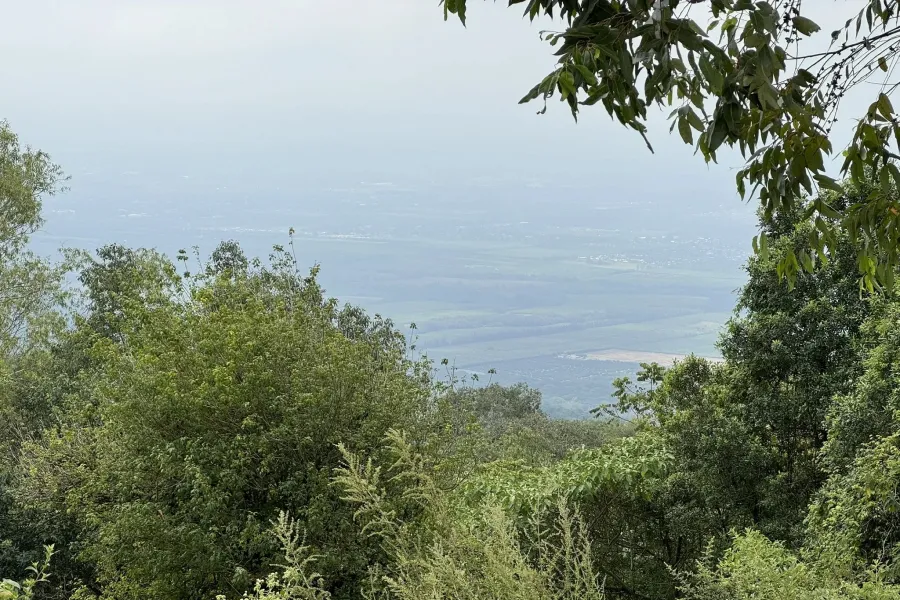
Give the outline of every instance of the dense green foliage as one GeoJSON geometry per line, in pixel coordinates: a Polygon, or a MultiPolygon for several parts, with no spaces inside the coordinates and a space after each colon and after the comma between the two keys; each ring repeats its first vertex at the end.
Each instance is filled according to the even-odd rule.
{"type": "Polygon", "coordinates": [[[53,545],[45,547],[43,561],[34,563],[26,569],[30,574],[21,582],[6,579],[0,580],[0,599],[5,600],[29,600],[35,597],[35,588],[37,585],[47,583],[49,574],[47,570],[53,555],[53,545]]]}
{"type": "MultiPolygon", "coordinates": [[[[612,402],[599,405],[591,421],[552,420],[541,409],[541,392],[522,384],[508,387],[461,377],[443,360],[443,374],[390,321],[328,298],[316,280],[318,268],[301,272],[291,246],[275,248],[267,261],[247,258],[235,242],[223,242],[192,274],[186,253],[172,260],[154,251],[111,245],[90,253],[72,250],[55,266],[21,252],[39,218],[40,199],[56,190],[61,173],[43,154],[18,150],[16,138],[7,132],[8,151],[0,156],[5,207],[10,252],[0,257],[2,323],[7,323],[0,358],[0,598],[105,599],[459,599],[597,600],[601,599],[900,598],[900,298],[859,295],[858,256],[851,235],[838,232],[819,269],[799,276],[791,293],[781,285],[774,265],[806,244],[816,225],[805,204],[761,218],[769,253],[751,257],[735,314],[721,334],[722,363],[690,357],[668,368],[646,363],[635,377],[617,380],[612,402]]],[[[821,200],[843,208],[872,195],[872,182],[850,182],[821,200]]]]}

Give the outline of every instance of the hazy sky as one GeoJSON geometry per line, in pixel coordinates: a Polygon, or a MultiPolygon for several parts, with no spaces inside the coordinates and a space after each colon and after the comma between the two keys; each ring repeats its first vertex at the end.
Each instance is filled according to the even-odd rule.
{"type": "MultiPolygon", "coordinates": [[[[301,0],[152,0],[31,0],[24,2],[2,0],[5,25],[0,41],[1,113],[26,140],[51,152],[73,175],[111,165],[124,170],[145,168],[218,169],[277,177],[355,176],[397,178],[413,172],[450,180],[474,176],[572,178],[618,189],[626,177],[641,177],[661,169],[672,177],[706,174],[706,168],[679,142],[666,142],[665,123],[657,131],[661,155],[650,156],[639,137],[622,130],[597,110],[576,126],[562,105],[554,105],[546,116],[536,116],[537,105],[517,106],[516,101],[554,65],[548,47],[537,38],[539,29],[503,3],[472,2],[467,29],[454,21],[444,22],[436,0],[355,0],[348,2],[301,0]]],[[[726,172],[717,181],[704,180],[697,191],[731,193],[726,172]]]]}
{"type": "MultiPolygon", "coordinates": [[[[244,0],[1,0],[5,24],[0,43],[1,118],[6,118],[25,140],[49,151],[72,174],[103,169],[220,172],[236,177],[302,182],[332,178],[355,179],[420,177],[451,181],[483,176],[593,183],[599,191],[639,195],[664,194],[676,201],[735,201],[732,164],[709,169],[658,120],[651,135],[658,153],[649,155],[639,137],[611,122],[602,109],[587,112],[576,126],[563,105],[554,104],[546,116],[535,116],[538,105],[516,106],[517,99],[553,67],[550,48],[538,39],[539,28],[502,3],[470,1],[469,26],[444,21],[436,0],[267,0],[259,2],[244,0]]],[[[822,0],[822,4],[838,5],[842,16],[852,3],[822,0]]]]}

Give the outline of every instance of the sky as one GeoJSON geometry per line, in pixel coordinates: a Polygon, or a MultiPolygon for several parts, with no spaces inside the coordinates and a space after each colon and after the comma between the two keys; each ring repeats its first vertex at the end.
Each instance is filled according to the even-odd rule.
{"type": "MultiPolygon", "coordinates": [[[[7,25],[0,39],[1,118],[6,118],[25,141],[47,151],[72,175],[71,187],[76,191],[81,177],[99,172],[211,177],[261,187],[300,188],[358,181],[457,183],[481,180],[525,182],[590,189],[592,194],[667,199],[676,204],[739,202],[733,187],[739,156],[725,156],[720,165],[707,165],[670,133],[663,114],[652,116],[650,136],[657,153],[649,153],[640,137],[611,121],[602,109],[585,110],[576,125],[564,105],[553,102],[547,115],[536,116],[537,104],[517,105],[517,100],[554,66],[550,48],[538,38],[540,29],[553,23],[530,23],[504,2],[470,2],[467,28],[451,17],[446,23],[436,0],[355,0],[341,3],[316,0],[78,0],[0,0],[7,25]]],[[[816,0],[811,11],[827,32],[860,4],[859,0],[816,0]]]]}
{"type": "Polygon", "coordinates": [[[50,152],[73,176],[107,167],[123,171],[204,172],[297,185],[337,178],[369,180],[419,177],[450,182],[473,178],[539,179],[588,185],[613,193],[661,194],[734,200],[732,168],[709,169],[676,139],[671,139],[664,119],[658,119],[651,134],[658,153],[651,156],[638,136],[613,123],[600,109],[584,115],[576,126],[563,105],[553,104],[546,115],[536,117],[537,104],[519,106],[516,101],[554,66],[549,46],[539,40],[539,28],[503,3],[471,2],[467,27],[442,19],[442,9],[432,0],[355,0],[349,3],[306,0],[191,0],[60,0],[2,1],[7,26],[0,40],[0,79],[4,88],[0,113],[26,141],[50,152]]]}

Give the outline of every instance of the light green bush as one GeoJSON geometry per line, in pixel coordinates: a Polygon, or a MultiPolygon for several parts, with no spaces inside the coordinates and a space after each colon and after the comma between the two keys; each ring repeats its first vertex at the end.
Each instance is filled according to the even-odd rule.
{"type": "MultiPolygon", "coordinates": [[[[265,579],[257,580],[252,591],[243,595],[241,600],[330,600],[331,594],[323,588],[323,580],[320,574],[309,570],[318,557],[312,554],[299,533],[297,523],[282,512],[274,525],[274,533],[281,545],[285,555],[285,565],[281,565],[282,571],[269,574],[265,579]]],[[[217,595],[216,600],[225,600],[227,596],[217,595]]]]}
{"type": "Polygon", "coordinates": [[[9,579],[0,579],[0,600],[31,600],[34,596],[34,590],[37,584],[47,582],[50,575],[47,570],[54,552],[54,547],[51,545],[45,547],[45,553],[42,561],[33,563],[27,570],[31,575],[21,582],[19,582],[9,579]]]}
{"type": "Polygon", "coordinates": [[[562,500],[556,507],[556,516],[548,527],[546,514],[534,514],[529,527],[524,530],[517,529],[512,518],[500,506],[487,504],[474,510],[456,502],[453,495],[439,488],[430,476],[424,460],[415,453],[402,435],[392,431],[389,437],[391,450],[396,460],[386,471],[344,449],[345,464],[335,481],[345,492],[345,499],[358,507],[356,516],[369,534],[380,539],[390,560],[371,571],[369,597],[403,600],[441,600],[447,598],[479,600],[599,600],[605,596],[592,565],[591,549],[580,520],[562,500]]]}
{"type": "Polygon", "coordinates": [[[805,562],[789,551],[780,543],[771,541],[757,531],[750,530],[735,537],[733,545],[715,565],[708,559],[700,564],[696,574],[682,577],[681,592],[690,600],[894,600],[900,599],[900,588],[884,583],[878,571],[872,569],[859,581],[843,579],[819,564],[805,562]]]}

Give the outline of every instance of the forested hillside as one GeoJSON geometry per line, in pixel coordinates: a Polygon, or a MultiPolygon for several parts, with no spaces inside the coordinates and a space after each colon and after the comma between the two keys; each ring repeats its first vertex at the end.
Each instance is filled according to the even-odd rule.
{"type": "MultiPolygon", "coordinates": [[[[831,117],[805,74],[781,81],[785,51],[772,43],[814,33],[819,27],[801,14],[799,2],[776,3],[785,20],[766,2],[711,1],[726,48],[719,48],[672,10],[679,3],[531,0],[529,14],[562,10],[571,27],[559,35],[561,66],[525,100],[561,95],[573,109],[596,102],[643,135],[646,106],[677,95],[687,108],[673,114],[682,136],[712,159],[723,142],[743,149],[775,139],[765,153],[753,152],[738,180],[762,186],[757,251],[746,262],[746,278],[732,317],[720,335],[721,362],[690,356],[669,367],[645,363],[584,421],[553,420],[542,411],[540,392],[525,385],[503,386],[455,371],[451,361],[421,353],[414,330],[328,297],[317,279],[319,267],[302,264],[288,231],[267,257],[248,257],[236,242],[225,240],[208,256],[183,251],[172,258],[150,249],[111,244],[92,251],[64,250],[56,262],[29,252],[29,238],[40,227],[42,202],[65,187],[66,175],[45,153],[26,147],[5,122],[0,122],[0,600],[288,600],[672,600],[900,599],[900,299],[894,274],[900,257],[897,167],[887,139],[900,128],[886,93],[879,91],[848,151],[845,182],[823,175],[831,117]],[[678,44],[690,51],[691,70],[668,54],[678,44]],[[715,112],[698,117],[707,99],[717,101],[715,112]]],[[[871,0],[867,28],[891,43],[900,4],[871,0]]],[[[867,39],[843,45],[858,62],[879,60],[888,49],[867,39]]],[[[444,0],[444,9],[465,18],[465,0],[444,0]]]]}
{"type": "MultiPolygon", "coordinates": [[[[892,295],[860,295],[855,249],[847,238],[834,245],[826,264],[787,290],[774,267],[783,256],[806,243],[813,226],[802,207],[761,222],[771,243],[769,255],[751,258],[735,315],[721,335],[722,364],[691,357],[668,369],[649,363],[632,380],[619,380],[613,401],[598,407],[592,421],[551,421],[542,412],[539,391],[459,378],[446,361],[433,361],[416,350],[414,330],[402,332],[390,321],[328,298],[315,280],[318,269],[299,266],[288,237],[267,259],[247,258],[236,243],[225,241],[207,258],[183,253],[172,260],[152,250],[109,245],[92,253],[69,251],[54,264],[27,252],[28,236],[39,226],[41,199],[62,189],[64,174],[45,154],[24,147],[5,123],[0,136],[2,327],[0,510],[0,598],[198,599],[203,598],[558,598],[900,598],[900,429],[897,421],[900,300],[892,295]]],[[[829,191],[827,201],[839,208],[869,195],[867,184],[847,184],[843,196],[829,191]]]]}

